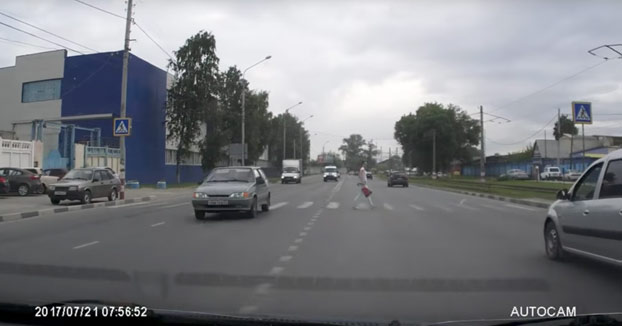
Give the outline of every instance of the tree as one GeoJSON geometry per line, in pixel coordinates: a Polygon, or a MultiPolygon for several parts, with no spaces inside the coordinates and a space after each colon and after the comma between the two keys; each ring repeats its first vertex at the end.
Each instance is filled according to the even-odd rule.
{"type": "Polygon", "coordinates": [[[376,165],[376,160],[375,158],[380,152],[375,144],[372,143],[372,141],[368,141],[367,144],[367,149],[364,150],[364,155],[367,162],[368,168],[374,168],[376,165]]]}
{"type": "MultiPolygon", "coordinates": [[[[201,31],[187,40],[175,53],[175,59],[170,59],[168,65],[175,77],[173,84],[167,95],[167,123],[168,133],[167,138],[178,141],[176,157],[176,174],[177,182],[180,182],[180,166],[182,159],[190,150],[200,136],[201,122],[208,121],[206,138],[214,133],[216,124],[212,119],[212,114],[217,108],[217,100],[216,96],[218,83],[218,64],[219,60],[215,53],[215,39],[210,33],[201,31]]],[[[212,146],[205,148],[203,142],[200,147],[204,160],[212,146]]]]}
{"type": "Polygon", "coordinates": [[[438,103],[426,103],[418,108],[416,114],[411,113],[403,116],[396,122],[394,136],[402,146],[408,156],[407,160],[425,171],[432,171],[433,132],[436,136],[436,155],[437,169],[443,170],[448,168],[451,161],[457,159],[466,162],[472,160],[473,147],[479,145],[480,128],[478,122],[461,110],[458,106],[450,104],[445,107],[438,103]]]}
{"type": "Polygon", "coordinates": [[[281,166],[283,158],[283,126],[285,120],[286,130],[286,141],[287,159],[303,159],[303,161],[308,161],[309,157],[308,149],[310,148],[309,132],[304,128],[298,118],[290,114],[279,114],[278,116],[272,117],[268,124],[270,129],[263,131],[269,133],[268,139],[270,160],[277,166],[281,166]],[[302,131],[303,141],[302,139],[303,147],[301,151],[300,147],[300,134],[302,131]]]}
{"type": "Polygon", "coordinates": [[[578,135],[578,130],[575,125],[574,121],[573,121],[566,115],[561,115],[559,122],[556,122],[554,128],[553,133],[556,140],[558,140],[565,134],[571,134],[571,141],[569,157],[570,161],[570,167],[572,170],[572,156],[574,139],[574,135],[578,135]],[[558,126],[561,121],[561,128],[558,126]],[[558,130],[561,129],[561,132],[558,130]]]}
{"type": "Polygon", "coordinates": [[[403,170],[404,166],[402,162],[402,159],[397,155],[393,155],[388,159],[380,163],[376,166],[377,171],[396,170],[403,170]]]}
{"type": "Polygon", "coordinates": [[[362,136],[359,134],[352,134],[347,138],[343,138],[343,145],[340,146],[339,149],[345,156],[345,165],[348,170],[358,170],[360,166],[361,162],[365,157],[363,147],[366,143],[362,136]]]}

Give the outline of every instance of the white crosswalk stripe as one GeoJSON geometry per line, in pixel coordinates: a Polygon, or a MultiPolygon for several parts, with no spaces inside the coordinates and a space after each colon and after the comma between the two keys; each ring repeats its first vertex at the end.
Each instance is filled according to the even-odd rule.
{"type": "Polygon", "coordinates": [[[391,204],[384,203],[383,205],[385,209],[389,210],[393,210],[394,209],[393,206],[389,205],[391,204]]]}
{"type": "Polygon", "coordinates": [[[408,206],[410,206],[410,207],[419,211],[424,211],[425,209],[419,206],[412,204],[408,206]]]}
{"type": "Polygon", "coordinates": [[[313,205],[313,202],[304,202],[304,203],[296,207],[299,209],[302,209],[307,208],[313,205]]]}
{"type": "Polygon", "coordinates": [[[331,209],[335,209],[339,208],[340,204],[339,202],[330,202],[326,207],[326,208],[331,209]]]}

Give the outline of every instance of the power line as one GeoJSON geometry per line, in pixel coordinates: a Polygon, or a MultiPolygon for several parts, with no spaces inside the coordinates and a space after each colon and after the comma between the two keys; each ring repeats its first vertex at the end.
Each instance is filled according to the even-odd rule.
{"type": "Polygon", "coordinates": [[[141,31],[142,32],[164,53],[172,60],[173,60],[173,57],[157,42],[137,23],[134,21],[135,24],[141,31]]]}
{"type": "Polygon", "coordinates": [[[595,68],[609,61],[607,58],[606,60],[593,65],[581,70],[578,72],[566,77],[559,80],[543,88],[524,96],[506,103],[500,106],[496,106],[496,109],[489,112],[495,112],[503,109],[513,104],[521,101],[527,98],[541,93],[565,81],[573,78],[579,75],[595,68]]]}
{"type": "Polygon", "coordinates": [[[96,52],[100,52],[96,50],[89,47],[76,42],[70,40],[54,33],[48,31],[44,29],[19,19],[5,13],[1,12],[0,11],[0,15],[2,15],[9,18],[36,29],[56,37],[63,40],[79,46],[86,49],[96,52]]]}
{"type": "Polygon", "coordinates": [[[531,139],[543,130],[552,122],[557,118],[556,114],[552,119],[547,122],[546,124],[531,135],[519,141],[512,143],[502,143],[486,138],[486,140],[499,145],[505,145],[507,146],[512,145],[516,145],[522,143],[527,140],[531,139]]]}
{"type": "Polygon", "coordinates": [[[83,52],[73,49],[55,42],[46,39],[39,36],[23,30],[5,23],[1,22],[0,21],[0,25],[3,25],[15,30],[16,30],[34,37],[38,39],[42,40],[60,47],[80,54],[84,54],[83,52]]]}
{"type": "Polygon", "coordinates": [[[122,19],[125,20],[126,18],[122,16],[109,11],[98,7],[90,4],[86,2],[78,0],[73,0],[75,1],[82,4],[92,8],[103,12],[108,14],[122,19]]]}
{"type": "Polygon", "coordinates": [[[40,49],[54,50],[55,48],[46,47],[30,43],[20,41],[9,39],[2,37],[0,37],[0,40],[4,40],[5,41],[14,43],[19,44],[25,45],[33,47],[42,48],[40,49]]]}

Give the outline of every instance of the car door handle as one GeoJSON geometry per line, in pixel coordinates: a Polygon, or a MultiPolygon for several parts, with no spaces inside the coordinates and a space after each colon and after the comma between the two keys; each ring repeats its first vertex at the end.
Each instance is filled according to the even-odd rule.
{"type": "Polygon", "coordinates": [[[583,212],[583,216],[589,215],[590,211],[587,209],[583,212]]]}

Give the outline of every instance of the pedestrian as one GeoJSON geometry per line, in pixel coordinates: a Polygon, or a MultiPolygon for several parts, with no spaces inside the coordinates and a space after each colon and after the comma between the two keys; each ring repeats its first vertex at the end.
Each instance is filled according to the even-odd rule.
{"type": "Polygon", "coordinates": [[[360,187],[360,191],[359,191],[354,199],[354,202],[353,209],[356,209],[359,199],[361,196],[366,198],[369,204],[370,208],[374,208],[375,207],[373,203],[371,198],[371,194],[367,196],[363,195],[364,189],[362,188],[367,188],[367,191],[372,192],[368,190],[367,181],[367,173],[365,169],[366,163],[365,161],[362,161],[358,176],[359,177],[359,181],[356,185],[360,187]]]}

